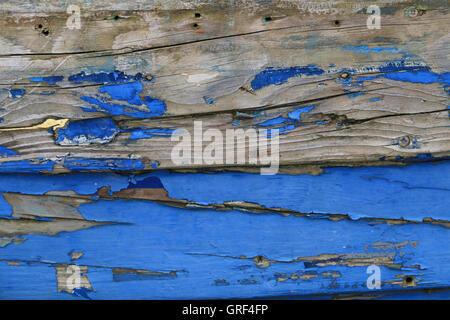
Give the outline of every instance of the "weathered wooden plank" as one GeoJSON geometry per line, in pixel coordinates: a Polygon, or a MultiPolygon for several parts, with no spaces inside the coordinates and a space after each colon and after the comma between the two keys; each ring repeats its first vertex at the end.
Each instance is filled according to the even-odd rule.
{"type": "Polygon", "coordinates": [[[176,173],[160,172],[135,176],[125,176],[113,174],[98,175],[86,174],[51,176],[25,175],[0,175],[1,190],[4,199],[0,204],[0,216],[5,217],[11,216],[32,218],[36,216],[54,218],[83,219],[79,211],[81,206],[106,200],[125,199],[157,201],[173,206],[185,208],[211,208],[219,210],[227,210],[236,209],[258,213],[267,211],[278,212],[283,215],[322,217],[334,220],[348,219],[353,220],[364,219],[382,221],[394,224],[425,222],[448,226],[449,214],[449,181],[450,163],[445,162],[437,164],[416,164],[404,167],[328,168],[320,176],[279,174],[272,176],[244,173],[218,173],[214,174],[200,173],[176,173]]]}
{"type": "MultiPolygon", "coordinates": [[[[263,126],[284,130],[281,140],[281,165],[320,163],[324,165],[380,164],[380,159],[399,162],[398,157],[414,157],[427,153],[435,157],[447,157],[449,148],[448,85],[448,8],[445,2],[435,1],[421,7],[425,14],[413,18],[404,13],[411,3],[388,3],[382,5],[383,29],[367,30],[365,10],[343,3],[334,4],[342,10],[338,15],[305,13],[304,7],[293,8],[290,3],[233,12],[234,22],[231,26],[213,2],[197,19],[195,10],[133,11],[117,20],[107,11],[84,10],[82,29],[69,30],[66,26],[67,13],[63,10],[43,12],[44,18],[20,11],[12,18],[4,20],[1,34],[5,42],[0,58],[3,104],[1,144],[12,151],[2,161],[8,168],[0,170],[27,170],[30,162],[48,161],[59,164],[48,169],[55,171],[73,170],[72,158],[99,159],[134,159],[133,169],[199,168],[198,164],[176,165],[169,157],[174,144],[168,141],[173,129],[191,129],[193,119],[205,121],[205,127],[232,128],[258,128],[272,118],[285,117],[283,124],[263,126]],[[95,122],[81,124],[75,120],[108,116],[115,120],[103,132],[90,132],[95,122]],[[70,126],[84,127],[71,137],[76,141],[61,141],[59,132],[70,126]],[[311,106],[315,108],[297,117],[288,117],[290,111],[311,106]],[[46,26],[42,19],[52,25],[50,35],[40,33],[46,26]],[[405,136],[411,142],[403,147],[397,142],[405,136]],[[154,137],[151,132],[162,129],[168,134],[154,137]],[[57,124],[47,121],[56,117],[62,119],[57,124]],[[91,135],[88,139],[79,145],[80,137],[91,135]],[[45,39],[45,46],[39,45],[45,39]]],[[[192,9],[205,8],[200,4],[192,4],[192,9]]],[[[93,166],[88,169],[104,169],[103,165],[93,166]]],[[[234,8],[249,7],[244,2],[234,8]]],[[[19,9],[12,6],[8,15],[19,9]]]]}
{"type": "Polygon", "coordinates": [[[381,11],[381,29],[367,28],[369,2],[353,1],[134,1],[75,0],[68,3],[55,0],[25,2],[13,0],[0,4],[0,299],[164,299],[185,298],[380,299],[449,298],[449,220],[450,135],[449,10],[447,1],[387,1],[377,4],[381,11]],[[267,163],[250,161],[251,150],[262,153],[261,141],[219,146],[224,155],[209,163],[206,151],[211,145],[202,133],[213,130],[221,137],[232,130],[264,130],[261,136],[273,141],[275,129],[280,131],[276,175],[258,175],[267,163]],[[193,136],[190,156],[177,163],[172,153],[179,144],[170,138],[185,131],[193,136]],[[381,288],[371,290],[367,284],[370,268],[380,268],[381,288]],[[245,154],[245,162],[222,160],[230,152],[245,154]],[[194,139],[200,125],[202,139],[194,139]]]}
{"type": "MultiPolygon", "coordinates": [[[[379,265],[382,271],[383,290],[393,290],[413,286],[428,288],[448,286],[447,278],[448,254],[446,247],[437,248],[448,235],[448,229],[425,224],[395,226],[384,224],[372,226],[364,222],[336,221],[270,214],[251,215],[234,211],[220,213],[197,209],[189,211],[146,202],[117,200],[113,202],[83,206],[83,216],[97,220],[113,220],[128,223],[127,225],[114,225],[61,234],[56,238],[29,234],[26,241],[19,245],[10,245],[2,249],[4,274],[37,273],[44,265],[53,276],[49,298],[58,297],[54,266],[73,264],[87,267],[86,275],[95,292],[87,294],[93,298],[221,298],[311,294],[319,292],[339,293],[366,292],[367,270],[368,265],[379,265]],[[84,252],[80,259],[71,262],[71,251],[84,252]],[[407,276],[414,277],[412,281],[405,280],[407,276]]],[[[33,298],[46,296],[49,278],[45,277],[27,284],[8,275],[8,281],[1,281],[2,286],[15,282],[20,290],[27,288],[26,293],[4,288],[4,298],[20,295],[33,298]]]]}
{"type": "Polygon", "coordinates": [[[2,175],[0,181],[2,195],[0,228],[2,239],[2,267],[9,274],[45,272],[48,276],[24,283],[10,276],[0,284],[8,287],[11,280],[18,285],[3,291],[7,297],[36,298],[50,290],[48,298],[65,299],[64,292],[86,297],[103,299],[120,298],[224,298],[238,297],[305,296],[313,294],[383,295],[385,291],[414,287],[425,288],[448,288],[447,253],[448,223],[436,219],[448,220],[448,179],[441,180],[438,176],[448,176],[448,162],[437,165],[413,165],[403,168],[330,168],[321,176],[265,176],[240,173],[192,174],[169,174],[164,172],[139,176],[125,176],[114,174],[86,174],[50,176],[34,175],[2,175]],[[57,286],[55,268],[67,277],[74,273],[69,265],[87,267],[86,292],[75,292],[63,281],[57,286]],[[368,265],[381,266],[383,283],[382,292],[374,292],[366,287],[368,265]],[[338,214],[328,213],[327,208],[343,211],[338,214]],[[414,277],[412,282],[405,280],[407,276],[414,277]]]}

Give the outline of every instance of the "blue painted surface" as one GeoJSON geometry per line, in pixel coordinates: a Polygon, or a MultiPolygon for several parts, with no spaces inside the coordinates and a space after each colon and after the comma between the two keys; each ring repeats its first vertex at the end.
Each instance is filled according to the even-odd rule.
{"type": "MultiPolygon", "coordinates": [[[[413,275],[421,279],[419,288],[431,288],[436,286],[436,280],[442,286],[449,285],[449,247],[440,245],[449,235],[448,229],[424,224],[415,225],[393,226],[385,224],[371,226],[362,222],[319,220],[274,214],[249,214],[235,211],[221,212],[210,210],[189,210],[173,208],[150,202],[117,200],[100,202],[80,206],[83,216],[89,219],[124,222],[128,225],[112,225],[68,233],[62,233],[56,237],[29,235],[23,244],[1,247],[2,259],[12,260],[41,261],[42,265],[36,264],[16,266],[9,266],[0,261],[0,298],[72,298],[66,293],[56,293],[56,278],[51,266],[44,262],[58,262],[71,263],[66,253],[74,249],[84,252],[83,257],[74,263],[91,266],[86,274],[95,290],[88,296],[93,299],[188,298],[219,298],[303,295],[319,292],[374,292],[365,287],[367,276],[366,267],[322,266],[295,259],[323,254],[378,254],[392,256],[395,262],[404,266],[401,270],[381,266],[382,281],[396,280],[395,276],[404,274],[413,275]],[[116,280],[112,273],[111,267],[135,268],[161,272],[177,271],[177,277],[146,277],[116,280]],[[406,241],[416,241],[417,245],[407,244],[404,248],[381,250],[372,245],[379,241],[401,242],[406,241]],[[276,261],[267,268],[260,268],[250,259],[238,258],[244,256],[251,258],[259,255],[276,261]],[[300,274],[318,274],[317,278],[306,280],[280,280],[294,273],[300,274]],[[37,274],[43,270],[43,275],[28,282],[29,277],[21,277],[22,273],[37,274]],[[336,279],[321,274],[328,271],[338,274],[336,279]],[[408,266],[419,265],[421,270],[408,266]]],[[[383,290],[402,289],[397,285],[384,284],[383,290]]]]}
{"type": "Polygon", "coordinates": [[[142,139],[148,139],[154,137],[171,137],[171,136],[175,131],[176,133],[176,129],[170,128],[156,128],[150,129],[142,127],[141,128],[128,130],[123,130],[121,131],[127,132],[131,132],[129,139],[135,140],[142,139]]]}
{"type": "Polygon", "coordinates": [[[81,83],[85,81],[91,82],[99,84],[111,84],[132,81],[136,81],[143,80],[144,76],[140,73],[135,74],[137,75],[128,75],[123,72],[117,71],[110,72],[100,72],[88,74],[87,75],[84,71],[77,74],[73,75],[68,78],[69,81],[77,83],[81,83]]]}
{"type": "MultiPolygon", "coordinates": [[[[413,275],[420,280],[416,289],[450,287],[450,248],[446,245],[450,232],[448,228],[424,223],[397,225],[360,220],[330,221],[327,216],[295,217],[268,212],[258,214],[239,211],[219,211],[211,209],[184,209],[142,200],[108,200],[95,197],[98,201],[80,205],[78,210],[86,220],[113,221],[118,223],[72,232],[62,232],[55,236],[29,235],[19,236],[26,241],[0,248],[0,298],[43,299],[142,299],[265,297],[299,297],[316,294],[377,293],[366,288],[367,266],[320,265],[321,260],[304,258],[327,254],[340,255],[325,261],[340,263],[346,259],[344,255],[367,256],[381,255],[390,259],[397,267],[381,266],[382,291],[402,290],[398,284],[388,282],[400,279],[406,275],[413,275]],[[73,295],[57,291],[54,265],[58,263],[73,263],[88,267],[87,276],[95,291],[79,289],[73,295]],[[141,269],[163,273],[160,275],[112,274],[115,267],[141,269]],[[261,269],[252,259],[257,255],[272,260],[271,265],[261,269]],[[68,252],[83,251],[81,259],[71,261],[68,252]],[[389,247],[389,243],[406,242],[405,246],[389,247]],[[376,247],[378,242],[388,243],[388,248],[376,247]],[[6,264],[6,260],[19,262],[19,266],[6,264]],[[308,280],[294,277],[309,276],[314,276],[308,280]]],[[[97,174],[68,174],[55,176],[0,174],[0,192],[18,192],[37,195],[52,191],[72,190],[83,195],[94,195],[100,187],[111,186],[110,194],[122,190],[167,190],[169,197],[208,204],[229,201],[248,201],[271,207],[288,208],[304,212],[347,213],[353,218],[371,216],[420,220],[424,217],[448,219],[450,162],[429,163],[398,167],[329,168],[320,176],[299,175],[295,176],[284,175],[266,176],[244,173],[189,174],[162,172],[141,175],[97,174]]],[[[9,218],[13,207],[0,197],[0,215],[9,218]]],[[[88,162],[88,166],[106,165],[88,162]]]]}
{"type": "Polygon", "coordinates": [[[287,82],[290,78],[302,76],[319,75],[325,72],[316,66],[312,65],[306,66],[298,66],[286,68],[282,68],[278,69],[277,68],[269,67],[257,74],[254,78],[251,83],[251,89],[255,91],[259,90],[267,86],[272,84],[279,85],[287,82]]]}
{"type": "Polygon", "coordinates": [[[267,137],[271,137],[275,130],[276,130],[278,134],[287,134],[291,130],[295,129],[299,124],[302,119],[301,118],[303,113],[308,113],[316,107],[313,105],[311,106],[307,106],[296,109],[288,113],[288,117],[279,116],[274,118],[263,121],[256,124],[257,126],[266,127],[272,127],[267,130],[267,137]],[[282,124],[284,126],[276,126],[282,124]]]}
{"type": "Polygon", "coordinates": [[[342,49],[345,50],[352,50],[356,52],[357,53],[387,53],[385,52],[392,53],[397,53],[401,52],[401,49],[399,49],[395,46],[391,47],[374,47],[370,48],[369,46],[343,46],[342,49]]]}
{"type": "Polygon", "coordinates": [[[242,173],[216,174],[186,174],[182,176],[176,176],[169,174],[157,173],[171,197],[185,199],[202,203],[222,203],[226,201],[246,201],[260,204],[269,207],[277,207],[290,209],[306,213],[324,213],[347,214],[354,219],[366,217],[397,218],[419,221],[426,217],[449,220],[450,192],[450,162],[437,163],[422,164],[400,167],[327,168],[324,173],[318,176],[302,175],[295,176],[285,175],[264,176],[242,173]]]}
{"type": "MultiPolygon", "coordinates": [[[[171,197],[178,199],[185,199],[202,203],[222,203],[226,201],[244,201],[258,203],[267,207],[278,207],[306,213],[331,214],[348,214],[353,220],[366,217],[379,218],[403,218],[409,220],[420,221],[427,217],[445,220],[449,219],[449,186],[450,162],[442,162],[437,164],[431,163],[414,164],[404,167],[331,168],[325,169],[325,173],[318,176],[302,175],[295,176],[287,175],[264,176],[242,173],[202,174],[193,174],[175,175],[164,172],[155,172],[150,175],[159,177],[171,197]]],[[[62,165],[72,170],[83,170],[102,169],[111,171],[141,169],[143,165],[140,159],[119,160],[115,159],[81,159],[67,158],[62,165]]],[[[21,166],[29,172],[50,171],[54,163],[50,161],[35,164],[25,161],[19,161],[21,166]]],[[[13,176],[6,183],[7,176],[0,180],[1,185],[13,185],[21,181],[21,176],[13,176]]],[[[0,168],[4,172],[15,172],[17,164],[6,162],[0,168]]],[[[105,176],[106,182],[111,177],[105,176]]],[[[129,184],[124,182],[122,188],[129,184]]],[[[48,181],[53,181],[47,176],[48,181]]]]}
{"type": "Polygon", "coordinates": [[[24,95],[26,91],[25,89],[11,89],[9,90],[12,98],[18,98],[24,95]]]}
{"type": "Polygon", "coordinates": [[[108,93],[111,98],[119,100],[126,101],[130,104],[137,105],[142,105],[143,103],[138,94],[138,93],[142,92],[143,87],[141,82],[130,82],[132,83],[127,83],[115,85],[107,85],[100,87],[100,93],[108,93]]]}
{"type": "Polygon", "coordinates": [[[16,152],[12,150],[0,145],[0,156],[3,157],[15,156],[18,155],[16,152]]]}
{"type": "Polygon", "coordinates": [[[57,84],[55,83],[61,81],[62,81],[64,77],[62,76],[48,76],[44,77],[37,77],[29,78],[29,81],[36,82],[46,82],[46,84],[51,85],[57,84]]]}
{"type": "Polygon", "coordinates": [[[349,98],[353,98],[357,97],[361,95],[365,95],[367,93],[361,92],[354,92],[356,93],[352,93],[347,95],[349,98]]]}
{"type": "MultiPolygon", "coordinates": [[[[362,86],[364,81],[380,78],[386,78],[391,80],[425,84],[438,83],[442,84],[447,93],[449,93],[450,79],[450,72],[437,73],[432,71],[430,67],[422,64],[414,63],[409,63],[407,58],[403,57],[402,58],[389,61],[381,65],[370,67],[371,71],[383,73],[375,76],[365,76],[359,77],[354,80],[353,78],[359,71],[354,68],[344,68],[337,70],[330,66],[330,69],[325,70],[312,65],[308,66],[298,66],[287,68],[280,68],[268,67],[254,77],[250,84],[252,90],[256,91],[270,85],[280,85],[286,83],[290,78],[304,76],[320,75],[326,73],[338,73],[346,71],[350,73],[350,77],[345,79],[339,78],[336,80],[347,86],[352,87],[362,86]]],[[[399,53],[397,47],[382,47],[370,48],[365,46],[353,47],[348,47],[344,46],[343,50],[353,50],[358,53],[367,53],[371,52],[380,53],[384,52],[399,53]]],[[[349,97],[355,97],[355,94],[350,94],[349,97]]]]}
{"type": "Polygon", "coordinates": [[[141,98],[140,94],[143,93],[143,86],[141,81],[152,82],[147,80],[140,72],[135,75],[128,75],[117,70],[112,72],[100,72],[88,74],[81,72],[75,75],[69,76],[68,80],[75,83],[90,82],[104,85],[99,88],[99,93],[106,94],[107,96],[96,95],[96,97],[88,96],[79,97],[90,105],[82,107],[83,110],[89,112],[102,112],[113,116],[124,115],[136,118],[149,118],[163,115],[167,108],[165,102],[147,95],[141,98]],[[129,104],[117,103],[110,100],[118,100],[129,104]]]}
{"type": "MultiPolygon", "coordinates": [[[[397,280],[407,274],[420,278],[418,289],[450,287],[450,261],[449,230],[442,226],[425,223],[394,225],[358,219],[363,218],[405,219],[419,222],[426,218],[449,220],[450,162],[424,163],[400,167],[328,168],[320,176],[298,175],[263,176],[245,173],[188,174],[157,172],[143,175],[105,174],[69,174],[58,176],[27,175],[6,173],[50,171],[56,163],[74,171],[104,170],[113,171],[140,170],[145,168],[141,159],[89,159],[68,157],[62,160],[17,161],[0,164],[0,192],[14,192],[41,195],[49,191],[71,190],[99,201],[81,205],[78,210],[87,220],[112,221],[119,223],[73,232],[61,232],[57,236],[23,235],[24,243],[7,245],[0,249],[0,298],[38,299],[95,299],[186,298],[281,297],[360,292],[375,292],[366,288],[366,266],[320,265],[321,259],[298,258],[329,254],[364,256],[378,254],[391,257],[396,267],[381,266],[383,282],[397,280]],[[250,213],[235,210],[221,211],[210,209],[182,209],[142,200],[105,200],[94,194],[102,187],[110,187],[109,196],[118,191],[166,190],[170,198],[187,200],[202,204],[221,204],[228,201],[246,201],[268,207],[289,209],[305,213],[315,213],[310,217],[284,216],[274,212],[250,213]],[[56,292],[56,279],[54,267],[58,263],[74,263],[88,266],[87,276],[95,291],[79,288],[72,294],[56,292]],[[114,267],[143,269],[163,273],[159,275],[113,274],[114,267]],[[274,260],[269,267],[260,268],[252,260],[257,255],[274,260]],[[407,241],[405,247],[380,249],[375,246],[376,242],[398,243],[407,241]],[[327,218],[332,214],[346,214],[353,220],[332,221],[327,218]],[[84,252],[81,259],[72,262],[67,254],[75,250],[84,252]],[[293,275],[301,276],[318,275],[309,280],[293,279],[293,275]],[[6,260],[18,261],[20,266],[8,265],[6,260]]],[[[74,83],[90,82],[100,84],[99,95],[80,97],[90,105],[82,107],[84,111],[139,118],[151,118],[166,113],[166,103],[143,93],[143,74],[127,75],[121,71],[88,74],[80,73],[67,78],[74,83]]],[[[170,136],[176,128],[151,128],[119,129],[111,118],[71,121],[66,127],[58,129],[57,143],[67,141],[77,144],[85,140],[97,143],[110,142],[118,132],[129,132],[131,140],[170,136]]],[[[449,85],[449,73],[435,73],[427,66],[406,65],[404,61],[393,61],[373,69],[384,74],[371,77],[355,77],[356,71],[349,69],[351,78],[340,81],[345,85],[363,85],[364,81],[383,77],[391,80],[425,84],[440,83],[447,89],[449,85]]],[[[312,65],[278,69],[269,67],[254,77],[251,87],[255,92],[269,85],[281,85],[291,78],[316,75],[330,72],[312,65]]],[[[257,124],[286,133],[302,121],[302,115],[313,110],[314,106],[307,106],[257,124]]],[[[373,47],[343,47],[358,53],[400,53],[396,47],[373,47]]],[[[0,196],[0,217],[11,219],[12,207],[0,196]]],[[[397,158],[403,162],[437,161],[429,154],[422,154],[411,158],[397,158]]],[[[29,81],[44,82],[50,85],[63,80],[61,76],[33,78],[29,81]]],[[[14,151],[0,145],[0,156],[16,156],[14,151]]],[[[402,290],[397,284],[384,283],[382,291],[402,290]]],[[[40,223],[52,222],[52,218],[38,217],[40,223]]],[[[10,92],[13,98],[19,97],[26,92],[10,92]]],[[[436,295],[448,299],[448,290],[436,295]]],[[[326,260],[340,264],[341,257],[326,260]]],[[[350,93],[348,97],[353,98],[365,93],[350,93]]],[[[205,103],[214,103],[214,99],[205,98],[205,103]]],[[[160,164],[154,161],[151,166],[155,168],[160,164]]]]}
{"type": "Polygon", "coordinates": [[[144,169],[144,165],[140,159],[120,159],[108,158],[100,159],[102,158],[93,159],[95,158],[90,159],[71,157],[64,159],[64,165],[67,169],[76,171],[81,170],[109,170],[113,171],[118,170],[137,170],[144,169]]]}
{"type": "Polygon", "coordinates": [[[109,143],[120,130],[119,129],[111,118],[95,118],[84,120],[72,121],[64,128],[60,128],[56,130],[57,136],[56,143],[60,144],[63,143],[67,144],[74,143],[72,144],[95,143],[109,143]]]}
{"type": "Polygon", "coordinates": [[[53,168],[54,162],[50,160],[41,159],[37,159],[36,161],[27,160],[23,160],[3,162],[0,165],[0,172],[5,173],[15,173],[19,172],[28,173],[38,173],[42,171],[51,171],[53,168]]]}
{"type": "Polygon", "coordinates": [[[160,100],[154,99],[146,101],[146,105],[150,108],[150,111],[144,111],[138,108],[132,107],[128,105],[125,105],[113,103],[109,103],[103,98],[96,98],[85,96],[80,98],[91,105],[88,107],[83,107],[82,110],[90,112],[103,112],[115,116],[121,115],[125,115],[136,118],[149,118],[162,115],[166,111],[165,103],[160,100]]]}
{"type": "Polygon", "coordinates": [[[296,109],[288,114],[290,119],[293,119],[299,121],[301,120],[301,116],[304,112],[305,113],[309,112],[314,109],[315,106],[308,106],[304,107],[296,109]]]}

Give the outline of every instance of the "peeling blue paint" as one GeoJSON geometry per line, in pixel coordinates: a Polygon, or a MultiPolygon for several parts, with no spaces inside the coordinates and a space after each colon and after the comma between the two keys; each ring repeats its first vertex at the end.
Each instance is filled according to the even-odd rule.
{"type": "MultiPolygon", "coordinates": [[[[124,223],[72,232],[65,232],[55,237],[35,235],[27,236],[28,240],[19,246],[1,248],[0,274],[9,275],[0,284],[0,299],[81,299],[86,297],[57,292],[55,271],[46,261],[70,263],[67,253],[76,245],[85,254],[78,264],[89,266],[86,275],[95,290],[88,293],[91,299],[184,299],[247,298],[281,296],[293,298],[319,292],[328,294],[360,292],[373,292],[366,286],[368,275],[366,265],[358,266],[334,265],[320,266],[317,260],[300,258],[326,254],[346,255],[360,257],[369,254],[385,256],[403,266],[420,266],[421,270],[405,267],[398,269],[381,265],[382,292],[389,290],[402,290],[400,286],[387,282],[391,280],[402,280],[401,275],[412,274],[421,279],[417,289],[449,286],[449,247],[442,244],[442,239],[448,239],[449,229],[422,223],[403,225],[376,224],[372,225],[362,221],[333,221],[280,215],[272,213],[250,214],[234,210],[219,212],[209,209],[183,209],[170,207],[148,201],[112,200],[80,205],[80,211],[87,219],[101,221],[116,221],[124,223]],[[111,266],[167,272],[174,270],[178,273],[176,277],[137,277],[137,273],[124,274],[129,276],[115,278],[111,266]],[[380,250],[373,244],[406,242],[404,248],[380,250]],[[260,268],[252,258],[257,256],[262,256],[273,261],[268,267],[260,268]],[[7,259],[14,261],[19,260],[38,260],[42,263],[22,263],[18,266],[6,264],[7,259]],[[291,274],[317,276],[306,280],[289,278],[291,274]],[[326,276],[325,272],[331,272],[340,276],[334,279],[326,276]]],[[[103,185],[117,175],[108,174],[96,181],[103,185]]],[[[333,257],[323,262],[340,263],[344,259],[340,257],[333,257]]],[[[66,186],[61,178],[54,186],[58,188],[66,186]]],[[[58,181],[56,177],[51,177],[51,183],[58,181]]],[[[180,175],[171,174],[175,181],[180,175]]]]}
{"type": "Polygon", "coordinates": [[[113,85],[107,85],[100,87],[100,93],[108,93],[111,98],[118,100],[126,101],[130,104],[137,105],[142,105],[143,103],[141,99],[137,93],[142,93],[143,87],[141,82],[132,82],[128,83],[113,85]]]}
{"type": "Polygon", "coordinates": [[[0,163],[0,173],[15,173],[19,172],[24,173],[38,173],[42,171],[51,171],[55,162],[50,160],[39,160],[34,161],[28,160],[12,161],[4,162],[0,163]]]}
{"type": "Polygon", "coordinates": [[[349,98],[353,98],[357,97],[361,95],[365,95],[367,93],[363,92],[354,92],[356,93],[352,93],[347,95],[349,98]]]}
{"type": "Polygon", "coordinates": [[[95,118],[92,119],[72,121],[64,128],[60,128],[56,130],[57,139],[55,143],[62,144],[82,144],[97,143],[101,144],[110,142],[119,131],[119,129],[111,118],[95,118]]]}
{"type": "Polygon", "coordinates": [[[144,111],[138,108],[114,103],[108,103],[106,99],[101,97],[97,98],[86,96],[82,96],[81,99],[91,104],[90,108],[88,107],[83,107],[82,110],[90,112],[101,112],[106,113],[112,115],[125,115],[136,118],[149,118],[163,115],[166,110],[166,106],[164,102],[160,100],[149,97],[144,97],[145,103],[150,110],[151,111],[144,111]]]}
{"type": "Polygon", "coordinates": [[[77,74],[69,76],[68,80],[72,82],[79,83],[86,81],[95,83],[100,84],[112,84],[131,81],[137,81],[145,79],[142,74],[138,72],[135,76],[124,74],[126,73],[115,70],[115,71],[107,73],[105,72],[91,73],[93,74],[87,74],[83,71],[77,74]]]}
{"type": "Polygon", "coordinates": [[[101,112],[113,115],[125,115],[137,118],[149,118],[163,115],[167,109],[166,104],[161,100],[148,96],[144,96],[143,101],[139,94],[144,90],[141,81],[144,77],[139,73],[134,76],[130,76],[123,73],[115,71],[110,73],[96,73],[87,75],[83,72],[77,75],[69,77],[69,80],[76,82],[90,81],[91,82],[108,84],[100,87],[98,92],[108,94],[109,98],[98,95],[96,98],[88,96],[81,96],[82,100],[89,103],[90,107],[82,107],[83,110],[89,112],[101,112]],[[115,103],[109,99],[124,101],[132,106],[115,103]],[[140,106],[144,107],[144,105],[148,108],[149,112],[133,106],[140,106]]]}
{"type": "Polygon", "coordinates": [[[2,157],[17,156],[18,154],[18,153],[12,150],[10,150],[10,149],[0,145],[0,156],[2,157]]]}
{"type": "Polygon", "coordinates": [[[273,118],[262,122],[257,124],[259,126],[271,126],[273,125],[282,124],[286,122],[292,122],[292,119],[284,118],[286,117],[278,116],[280,117],[273,118]]]}
{"type": "Polygon", "coordinates": [[[155,169],[160,166],[160,162],[156,160],[155,160],[151,162],[151,166],[154,170],[155,169]]]}
{"type": "Polygon", "coordinates": [[[304,75],[308,76],[313,75],[319,75],[324,73],[324,71],[316,66],[312,65],[306,66],[298,66],[280,69],[276,69],[272,67],[267,68],[255,76],[251,83],[251,89],[255,91],[261,89],[265,87],[273,84],[278,85],[282,84],[286,82],[293,77],[298,77],[304,75]]]}
{"type": "Polygon", "coordinates": [[[46,82],[46,84],[51,85],[57,84],[55,83],[61,81],[62,81],[64,77],[62,76],[50,76],[46,77],[37,77],[29,78],[29,81],[36,82],[46,82]]]}
{"type": "Polygon", "coordinates": [[[210,104],[214,104],[215,100],[212,98],[204,98],[205,103],[210,104]]]}
{"type": "Polygon", "coordinates": [[[137,159],[105,158],[96,158],[98,159],[90,158],[91,159],[72,157],[68,157],[64,159],[63,166],[70,170],[108,170],[112,171],[121,170],[139,170],[145,168],[141,160],[137,159]]]}
{"type": "Polygon", "coordinates": [[[142,128],[127,130],[121,130],[124,132],[131,132],[129,139],[135,140],[140,139],[148,139],[154,137],[169,137],[174,133],[176,132],[176,129],[170,128],[157,128],[149,129],[144,127],[140,127],[142,128]]]}
{"type": "Polygon", "coordinates": [[[315,107],[313,104],[312,106],[308,106],[300,108],[288,113],[289,118],[292,119],[299,121],[301,120],[301,114],[309,112],[315,108],[315,107]]]}
{"type": "Polygon", "coordinates": [[[433,72],[427,67],[424,69],[404,71],[399,70],[378,75],[374,76],[360,77],[356,80],[360,83],[367,80],[373,80],[379,78],[384,78],[392,80],[405,82],[426,84],[437,83],[443,84],[446,92],[450,94],[449,90],[450,84],[450,72],[447,72],[440,74],[433,72]]]}
{"type": "Polygon", "coordinates": [[[400,53],[402,49],[398,49],[396,46],[392,47],[376,47],[370,48],[367,46],[343,46],[342,49],[345,50],[352,50],[356,52],[357,53],[382,53],[386,52],[395,53],[400,53]]]}
{"type": "MultiPolygon", "coordinates": [[[[280,174],[268,177],[245,173],[221,174],[188,174],[176,177],[162,172],[157,174],[171,197],[210,204],[231,201],[245,201],[259,204],[268,207],[280,207],[295,210],[299,212],[332,213],[348,214],[351,218],[356,219],[364,217],[397,218],[419,221],[426,217],[432,217],[436,219],[448,220],[450,214],[446,208],[450,205],[450,180],[446,178],[450,170],[450,162],[412,164],[405,167],[386,166],[380,167],[343,168],[326,168],[324,173],[318,176],[302,175],[294,176],[280,174]],[[277,185],[275,194],[272,186],[277,185]],[[432,208],[428,203],[434,203],[432,208]]],[[[427,153],[411,160],[399,159],[406,162],[421,162],[443,160],[434,158],[427,153]]]]}
{"type": "Polygon", "coordinates": [[[269,126],[273,126],[281,124],[286,124],[283,126],[275,127],[267,130],[267,134],[269,138],[271,137],[274,132],[274,130],[278,130],[278,134],[287,134],[291,130],[295,129],[298,124],[298,122],[302,120],[301,118],[301,114],[309,112],[315,108],[315,105],[311,105],[296,109],[288,113],[288,118],[281,116],[264,121],[256,124],[259,126],[267,127],[269,126]]]}
{"type": "Polygon", "coordinates": [[[423,153],[416,156],[408,157],[404,158],[406,157],[397,156],[397,159],[400,160],[405,163],[424,162],[441,161],[446,160],[450,160],[450,156],[434,157],[432,154],[428,153],[423,153]]]}
{"type": "Polygon", "coordinates": [[[145,188],[164,188],[164,187],[159,177],[153,176],[148,176],[150,177],[146,177],[138,179],[137,179],[135,183],[131,182],[129,184],[126,189],[145,188]]]}
{"type": "Polygon", "coordinates": [[[75,296],[79,296],[84,298],[87,299],[92,300],[88,295],[89,292],[92,292],[92,290],[90,290],[84,287],[79,287],[81,288],[75,288],[73,289],[74,293],[75,296]]]}
{"type": "Polygon", "coordinates": [[[18,98],[24,95],[26,91],[25,89],[11,89],[9,90],[12,98],[18,98]]]}

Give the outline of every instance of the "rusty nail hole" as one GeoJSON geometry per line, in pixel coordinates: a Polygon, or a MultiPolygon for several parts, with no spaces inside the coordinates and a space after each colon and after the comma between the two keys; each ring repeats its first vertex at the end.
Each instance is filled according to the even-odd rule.
{"type": "Polygon", "coordinates": [[[346,71],[344,71],[340,73],[339,77],[343,79],[348,79],[350,77],[350,73],[346,71]]]}
{"type": "Polygon", "coordinates": [[[408,12],[408,16],[411,17],[416,17],[419,13],[419,11],[415,8],[411,8],[408,12]]]}
{"type": "Polygon", "coordinates": [[[259,255],[260,256],[255,256],[254,259],[255,263],[257,263],[257,264],[262,262],[264,261],[264,257],[259,255]]]}
{"type": "Polygon", "coordinates": [[[411,142],[411,138],[408,136],[404,136],[399,138],[398,142],[401,147],[405,147],[409,146],[411,142]]]}
{"type": "Polygon", "coordinates": [[[411,284],[413,282],[414,278],[411,276],[406,276],[404,279],[407,284],[411,284]]]}
{"type": "Polygon", "coordinates": [[[338,20],[334,20],[333,24],[336,26],[339,26],[340,25],[340,21],[338,20]]]}
{"type": "Polygon", "coordinates": [[[197,13],[194,14],[194,17],[197,18],[201,18],[201,14],[197,12],[197,13]]]}

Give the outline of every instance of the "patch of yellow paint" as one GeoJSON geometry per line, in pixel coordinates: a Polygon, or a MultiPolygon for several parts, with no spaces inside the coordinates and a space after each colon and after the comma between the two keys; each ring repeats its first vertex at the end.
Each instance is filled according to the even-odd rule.
{"type": "Polygon", "coordinates": [[[69,121],[69,119],[65,118],[67,119],[46,119],[43,123],[36,125],[27,127],[7,128],[0,128],[0,131],[12,131],[23,130],[42,129],[46,129],[51,128],[54,130],[58,128],[61,128],[66,126],[66,125],[69,121]]]}

